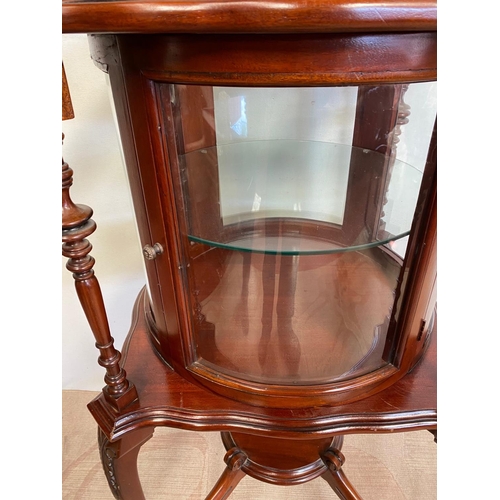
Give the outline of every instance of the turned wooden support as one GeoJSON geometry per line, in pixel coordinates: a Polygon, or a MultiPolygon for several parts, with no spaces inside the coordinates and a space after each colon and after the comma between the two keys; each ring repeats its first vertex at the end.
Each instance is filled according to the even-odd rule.
{"type": "Polygon", "coordinates": [[[362,86],[358,88],[356,109],[352,143],[353,147],[376,151],[382,154],[378,162],[372,165],[371,170],[367,171],[363,162],[358,162],[355,156],[350,165],[344,223],[347,239],[353,243],[375,238],[379,233],[380,220],[382,215],[383,199],[386,194],[391,166],[391,156],[394,139],[394,131],[397,125],[399,108],[403,85],[362,86]],[[366,202],[361,204],[360,200],[365,198],[366,202]]]}
{"type": "Polygon", "coordinates": [[[398,106],[397,111],[397,116],[396,125],[391,134],[391,157],[395,159],[397,151],[397,146],[400,141],[399,137],[402,132],[402,126],[407,124],[409,121],[409,117],[411,113],[411,106],[404,101],[404,97],[409,87],[409,84],[402,84],[400,87],[400,94],[398,106]]]}
{"type": "Polygon", "coordinates": [[[247,456],[237,447],[233,447],[226,452],[224,460],[227,465],[219,479],[205,499],[206,500],[224,500],[228,498],[237,485],[246,474],[242,469],[247,460],[247,456]]]}
{"type": "MultiPolygon", "coordinates": [[[[76,290],[83,309],[95,338],[100,354],[98,361],[106,370],[105,380],[106,385],[103,389],[104,396],[114,409],[119,411],[137,399],[137,392],[134,386],[127,380],[125,371],[120,366],[120,352],[114,348],[114,341],[110,333],[109,325],[101,291],[99,283],[94,273],[93,268],[95,261],[93,257],[89,255],[92,246],[86,238],[96,230],[96,224],[91,218],[93,212],[91,208],[85,205],[75,204],[71,199],[69,190],[72,184],[73,171],[63,159],[62,164],[62,254],[69,259],[66,266],[73,274],[76,290]]],[[[72,117],[72,108],[63,68],[63,119],[72,117]]]]}
{"type": "Polygon", "coordinates": [[[409,86],[408,84],[400,85],[400,91],[399,102],[397,112],[396,124],[389,136],[390,151],[390,155],[384,189],[384,196],[379,221],[379,225],[377,237],[382,240],[389,236],[387,232],[385,231],[386,223],[383,219],[385,217],[384,206],[388,203],[387,195],[392,174],[397,155],[397,146],[400,141],[400,136],[402,132],[402,126],[408,124],[411,111],[411,106],[404,101],[405,92],[406,93],[409,86]]]}
{"type": "Polygon", "coordinates": [[[342,470],[342,467],[345,461],[345,458],[340,449],[343,443],[343,436],[339,443],[336,443],[336,448],[330,448],[322,454],[322,459],[329,470],[322,474],[322,478],[326,480],[330,486],[341,500],[363,500],[347,478],[342,470]]]}
{"type": "Polygon", "coordinates": [[[65,72],[64,65],[62,65],[62,121],[74,118],[74,112],[70,95],[69,88],[67,81],[65,72]]]}
{"type": "Polygon", "coordinates": [[[107,400],[115,409],[120,410],[138,398],[135,387],[127,380],[125,371],[120,367],[120,353],[114,346],[114,341],[110,333],[109,325],[101,291],[99,283],[94,273],[93,268],[95,261],[93,257],[89,255],[92,246],[86,238],[96,230],[96,223],[91,219],[92,209],[87,206],[74,204],[70,198],[69,189],[72,183],[72,169],[63,160],[62,165],[62,254],[69,259],[66,266],[73,274],[77,294],[96,341],[96,346],[100,352],[98,363],[106,369],[104,393],[107,400]]]}

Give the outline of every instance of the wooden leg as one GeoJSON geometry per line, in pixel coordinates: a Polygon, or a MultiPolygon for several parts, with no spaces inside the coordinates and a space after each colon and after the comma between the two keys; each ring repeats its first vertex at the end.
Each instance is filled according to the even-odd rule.
{"type": "Polygon", "coordinates": [[[362,500],[361,496],[357,492],[352,485],[345,475],[342,470],[337,471],[333,471],[329,470],[322,475],[323,479],[325,479],[340,499],[345,500],[362,500]]]}
{"type": "Polygon", "coordinates": [[[347,478],[341,468],[345,460],[344,456],[339,449],[330,448],[323,455],[323,460],[329,469],[320,476],[326,480],[337,495],[342,500],[362,500],[361,497],[347,478]]]}
{"type": "Polygon", "coordinates": [[[438,433],[437,429],[429,429],[429,431],[434,437],[434,441],[437,445],[437,431],[438,433]]]}
{"type": "Polygon", "coordinates": [[[246,474],[241,469],[247,459],[246,455],[238,448],[235,447],[228,450],[224,458],[227,466],[217,482],[206,498],[205,500],[224,500],[228,498],[237,485],[246,474]]]}
{"type": "Polygon", "coordinates": [[[206,498],[206,500],[224,500],[228,498],[234,489],[240,481],[246,474],[240,469],[233,471],[226,467],[226,468],[213,488],[206,498]]]}
{"type": "Polygon", "coordinates": [[[114,497],[118,500],[145,500],[137,469],[137,460],[140,449],[143,444],[152,437],[155,428],[147,428],[135,431],[126,435],[121,439],[115,442],[110,442],[106,437],[102,431],[98,428],[98,439],[101,458],[102,463],[107,480],[114,497]]]}

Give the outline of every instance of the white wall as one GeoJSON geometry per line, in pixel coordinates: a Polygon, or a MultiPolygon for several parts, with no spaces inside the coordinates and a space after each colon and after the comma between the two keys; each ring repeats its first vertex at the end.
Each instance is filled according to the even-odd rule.
{"type": "MultiPolygon", "coordinates": [[[[116,346],[120,349],[130,326],[132,306],[139,291],[145,283],[142,260],[129,191],[122,160],[108,91],[107,76],[94,65],[90,58],[86,35],[63,35],[63,60],[69,85],[76,118],[62,122],[62,128],[65,138],[62,150],[64,159],[74,171],[74,183],[70,193],[74,202],[88,205],[93,208],[98,230],[88,238],[94,247],[91,254],[96,260],[94,269],[102,289],[111,330],[116,346]]],[[[73,277],[65,268],[66,258],[62,258],[62,389],[100,390],[103,386],[104,369],[97,365],[98,350],[94,346],[94,339],[76,295],[73,277]]]]}
{"type": "Polygon", "coordinates": [[[329,143],[351,145],[353,133],[357,96],[357,87],[326,88],[322,87],[290,88],[238,88],[214,87],[215,122],[218,146],[232,144],[219,150],[218,155],[221,207],[224,223],[231,223],[250,218],[286,216],[309,218],[342,224],[346,198],[351,148],[333,146],[329,143]],[[299,146],[295,141],[313,141],[299,146]]]}

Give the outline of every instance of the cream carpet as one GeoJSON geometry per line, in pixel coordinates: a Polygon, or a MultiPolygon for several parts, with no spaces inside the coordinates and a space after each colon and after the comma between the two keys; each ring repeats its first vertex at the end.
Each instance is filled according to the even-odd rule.
{"type": "MultiPolygon", "coordinates": [[[[437,447],[431,434],[425,431],[405,433],[346,436],[342,450],[347,459],[343,469],[364,500],[433,500],[437,499],[436,486],[436,463],[437,447]]],[[[142,447],[138,465],[146,500],[203,500],[214,484],[225,467],[223,460],[225,451],[218,433],[201,433],[165,428],[157,428],[152,439],[142,447]]],[[[97,445],[97,427],[85,405],[98,393],[83,391],[63,391],[62,496],[63,500],[114,500],[101,467],[97,445]]],[[[324,480],[320,478],[302,485],[285,487],[265,484],[247,476],[239,484],[229,500],[282,500],[336,499],[337,497],[324,480]]]]}

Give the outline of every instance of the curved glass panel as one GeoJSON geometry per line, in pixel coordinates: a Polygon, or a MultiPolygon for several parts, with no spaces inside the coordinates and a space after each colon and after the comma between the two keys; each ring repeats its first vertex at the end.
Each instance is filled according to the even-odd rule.
{"type": "Polygon", "coordinates": [[[210,368],[222,376],[265,384],[301,385],[330,383],[365,375],[391,362],[392,345],[397,342],[394,317],[395,305],[406,271],[402,266],[417,204],[435,112],[435,84],[387,85],[353,87],[249,88],[184,85],[161,86],[166,118],[174,124],[176,154],[169,158],[176,188],[179,227],[185,239],[182,273],[187,299],[191,303],[190,336],[194,348],[192,361],[210,368]]]}
{"type": "Polygon", "coordinates": [[[193,249],[198,255],[190,260],[193,291],[197,306],[194,318],[196,326],[196,348],[204,363],[230,374],[263,383],[304,384],[344,379],[368,372],[385,365],[382,354],[400,268],[400,261],[383,247],[363,251],[318,255],[291,255],[242,252],[197,244],[193,249]]]}
{"type": "MultiPolygon", "coordinates": [[[[205,184],[193,181],[192,177],[204,172],[218,171],[219,194],[218,203],[221,212],[205,211],[191,212],[191,226],[188,230],[190,240],[212,246],[242,251],[289,255],[325,254],[365,249],[395,241],[408,235],[417,198],[422,175],[418,170],[398,160],[393,160],[390,175],[387,166],[389,157],[370,150],[338,144],[313,141],[274,140],[233,143],[193,151],[178,157],[185,183],[189,186],[187,203],[205,197],[205,184]],[[394,232],[373,232],[363,225],[356,234],[341,231],[349,187],[355,189],[357,183],[370,190],[364,202],[364,209],[369,211],[379,197],[385,198],[385,206],[390,207],[385,214],[385,225],[394,232]]],[[[361,207],[357,211],[359,220],[364,218],[361,207]]]]}

